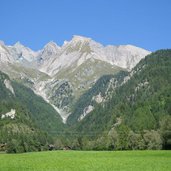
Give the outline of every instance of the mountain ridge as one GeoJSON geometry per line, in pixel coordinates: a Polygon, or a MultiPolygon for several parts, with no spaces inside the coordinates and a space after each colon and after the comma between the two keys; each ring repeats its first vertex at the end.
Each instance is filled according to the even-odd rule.
{"type": "MultiPolygon", "coordinates": [[[[65,42],[62,46],[58,46],[55,42],[51,41],[46,44],[43,48],[43,49],[36,51],[31,50],[30,48],[26,47],[19,42],[15,43],[13,46],[9,45],[11,46],[6,45],[3,43],[0,44],[1,51],[0,52],[2,55],[2,48],[6,48],[7,52],[13,51],[11,55],[14,57],[11,57],[12,62],[14,62],[14,60],[26,60],[29,62],[34,62],[39,59],[39,55],[40,57],[43,52],[48,52],[52,54],[50,54],[45,55],[50,57],[58,52],[60,53],[58,54],[65,53],[62,51],[67,50],[71,53],[71,50],[75,51],[79,51],[84,47],[80,47],[83,46],[91,49],[84,49],[83,53],[88,53],[92,52],[97,53],[96,56],[103,56],[100,58],[102,59],[98,58],[99,60],[103,60],[107,63],[109,59],[106,59],[110,56],[111,56],[110,52],[114,54],[114,50],[116,51],[120,51],[124,50],[129,52],[127,53],[131,53],[131,51],[136,51],[134,52],[142,53],[140,58],[144,57],[145,56],[150,53],[150,52],[132,45],[122,45],[116,46],[110,45],[104,46],[101,44],[96,42],[90,38],[74,35],[72,39],[66,43],[66,41],[63,42],[65,42]],[[100,53],[95,52],[98,50],[100,53]],[[104,57],[105,54],[108,57],[104,57]],[[113,50],[112,52],[109,50],[113,50]]],[[[117,65],[122,68],[121,64],[118,64],[112,61],[109,61],[109,63],[117,65]]],[[[126,65],[123,68],[127,69],[126,65]]]]}
{"type": "Polygon", "coordinates": [[[60,114],[64,122],[66,122],[66,116],[69,116],[72,111],[72,107],[82,94],[94,85],[97,80],[102,76],[108,74],[114,74],[122,70],[129,70],[133,67],[143,58],[150,52],[140,48],[130,45],[110,46],[104,46],[100,43],[96,42],[90,38],[75,35],[70,41],[65,41],[63,45],[59,46],[54,42],[52,41],[46,44],[43,49],[36,52],[26,47],[19,42],[12,46],[7,46],[1,42],[0,47],[0,64],[1,70],[7,74],[12,78],[17,80],[23,83],[30,88],[37,94],[41,95],[47,102],[53,106],[56,111],[60,114]]]}

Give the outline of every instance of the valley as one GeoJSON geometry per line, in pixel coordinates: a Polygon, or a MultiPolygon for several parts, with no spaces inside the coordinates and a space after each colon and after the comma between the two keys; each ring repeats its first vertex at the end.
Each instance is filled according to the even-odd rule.
{"type": "Polygon", "coordinates": [[[171,102],[170,90],[171,80],[171,50],[160,50],[152,53],[146,50],[130,45],[111,46],[113,45],[104,46],[96,42],[90,38],[79,36],[73,36],[72,40],[66,41],[60,46],[53,42],[49,42],[42,50],[35,52],[18,42],[13,46],[8,46],[3,43],[0,44],[0,126],[0,143],[3,147],[0,151],[5,150],[10,153],[49,150],[49,144],[53,144],[55,149],[63,149],[64,145],[76,150],[118,150],[171,149],[170,139],[171,126],[171,110],[170,106],[171,102]]]}

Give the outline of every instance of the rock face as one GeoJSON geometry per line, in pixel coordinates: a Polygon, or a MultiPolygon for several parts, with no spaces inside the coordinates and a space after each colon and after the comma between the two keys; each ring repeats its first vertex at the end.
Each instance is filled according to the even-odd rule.
{"type": "MultiPolygon", "coordinates": [[[[42,50],[35,52],[18,42],[13,46],[6,46],[2,41],[0,44],[0,69],[14,79],[16,79],[33,89],[38,94],[41,96],[57,110],[65,122],[72,111],[71,110],[73,106],[81,95],[86,91],[91,88],[100,77],[107,74],[114,74],[121,70],[130,70],[143,58],[151,52],[131,45],[110,46],[104,46],[96,42],[90,38],[79,36],[73,36],[72,41],[65,41],[63,46],[59,47],[55,42],[49,42],[42,50]]],[[[100,95],[94,99],[98,102],[96,103],[101,103],[102,99],[100,95]]],[[[12,92],[10,85],[7,82],[6,84],[12,92]]]]}
{"type": "Polygon", "coordinates": [[[7,117],[11,118],[12,119],[16,118],[15,117],[16,112],[15,109],[11,109],[11,111],[6,113],[7,114],[2,114],[1,117],[1,119],[3,119],[7,117]]]}
{"type": "Polygon", "coordinates": [[[45,47],[42,54],[43,54],[43,64],[40,64],[40,70],[50,75],[54,75],[58,73],[61,69],[64,69],[71,66],[75,64],[78,67],[82,64],[89,59],[94,59],[102,61],[122,68],[129,69],[133,68],[143,57],[150,53],[150,52],[140,48],[130,45],[126,45],[114,46],[110,45],[105,47],[89,38],[78,36],[74,36],[72,40],[68,42],[65,42],[63,46],[61,48],[55,44],[48,43],[45,47]],[[50,51],[47,47],[51,46],[50,51]]]}
{"type": "Polygon", "coordinates": [[[4,83],[7,89],[9,89],[12,93],[13,94],[15,95],[15,93],[10,81],[6,79],[5,78],[4,83]]]}

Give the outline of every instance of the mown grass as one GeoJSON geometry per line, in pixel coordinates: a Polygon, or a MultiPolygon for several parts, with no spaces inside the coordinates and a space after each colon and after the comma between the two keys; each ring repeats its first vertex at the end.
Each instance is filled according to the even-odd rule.
{"type": "Polygon", "coordinates": [[[50,152],[38,152],[34,153],[14,154],[0,154],[0,171],[171,171],[171,151],[128,151],[100,152],[90,151],[92,152],[82,151],[54,151],[50,152]]]}

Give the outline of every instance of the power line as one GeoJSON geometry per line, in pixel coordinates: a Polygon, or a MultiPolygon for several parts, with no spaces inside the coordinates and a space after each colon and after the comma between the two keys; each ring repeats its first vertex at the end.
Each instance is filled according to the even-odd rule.
{"type": "Polygon", "coordinates": [[[80,132],[70,132],[56,131],[51,131],[50,133],[54,135],[55,133],[56,136],[60,136],[65,137],[65,136],[72,137],[82,137],[80,136],[87,137],[96,137],[100,135],[101,136],[109,134],[108,133],[108,131],[105,131],[101,133],[97,132],[82,133],[80,132]]]}

